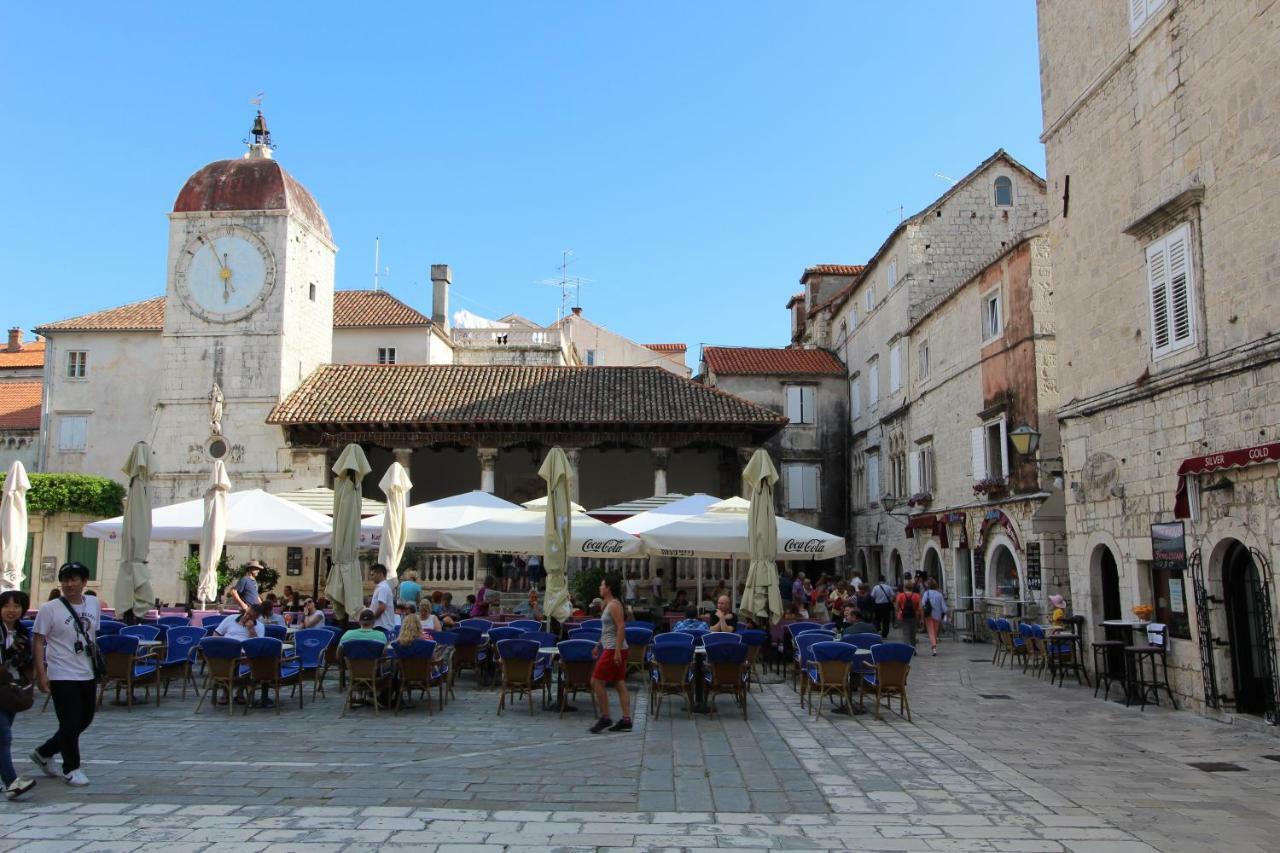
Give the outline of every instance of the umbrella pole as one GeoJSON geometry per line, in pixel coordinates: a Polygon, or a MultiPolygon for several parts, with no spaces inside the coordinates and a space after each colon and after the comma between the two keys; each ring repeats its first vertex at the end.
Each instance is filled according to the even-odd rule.
{"type": "Polygon", "coordinates": [[[736,581],[737,575],[737,560],[736,555],[731,558],[731,582],[730,587],[731,611],[736,611],[737,607],[737,594],[736,589],[737,585],[736,581]]]}
{"type": "Polygon", "coordinates": [[[699,607],[703,599],[703,579],[705,558],[698,557],[696,588],[696,603],[699,607]]]}

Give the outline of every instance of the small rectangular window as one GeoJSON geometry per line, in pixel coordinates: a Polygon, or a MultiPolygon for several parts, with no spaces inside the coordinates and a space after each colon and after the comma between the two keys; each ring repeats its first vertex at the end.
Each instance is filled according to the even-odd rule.
{"type": "Polygon", "coordinates": [[[1153,358],[1157,359],[1194,345],[1196,341],[1194,287],[1194,276],[1190,251],[1190,226],[1184,223],[1148,246],[1146,250],[1148,290],[1150,301],[1153,358]]]}
{"type": "Polygon", "coordinates": [[[815,407],[816,387],[807,385],[786,385],[785,389],[786,393],[786,413],[791,425],[811,425],[815,423],[815,407]]]}
{"type": "Polygon", "coordinates": [[[868,388],[868,408],[873,411],[877,408],[879,395],[878,378],[878,357],[874,357],[867,362],[868,388]]]}
{"type": "Polygon", "coordinates": [[[1166,0],[1128,0],[1130,12],[1131,34],[1136,34],[1149,19],[1165,4],[1166,0]]]}
{"type": "Polygon", "coordinates": [[[818,466],[814,464],[791,463],[783,465],[787,491],[786,497],[788,510],[818,510],[818,466]]]}
{"type": "Polygon", "coordinates": [[[901,375],[901,343],[895,343],[891,349],[889,355],[889,389],[891,393],[899,392],[902,386],[901,375]]]}
{"type": "Polygon", "coordinates": [[[861,416],[862,409],[861,392],[861,383],[859,379],[853,379],[850,384],[850,407],[851,419],[855,420],[861,416]]]}
{"type": "Polygon", "coordinates": [[[927,340],[918,343],[918,355],[917,360],[918,378],[923,379],[927,378],[929,374],[929,345],[927,340]]]}
{"type": "Polygon", "coordinates": [[[874,287],[872,286],[867,289],[865,293],[865,309],[868,314],[873,310],[875,303],[874,287]]]}
{"type": "Polygon", "coordinates": [[[68,351],[67,368],[66,377],[72,379],[84,379],[87,375],[87,351],[68,351]]]}
{"type": "Polygon", "coordinates": [[[889,260],[886,276],[887,289],[891,289],[897,284],[897,277],[896,260],[889,260]]]}
{"type": "Polygon", "coordinates": [[[921,446],[917,454],[919,489],[922,493],[933,494],[935,487],[935,466],[934,445],[930,442],[921,446]]]}
{"type": "Polygon", "coordinates": [[[858,324],[858,310],[856,305],[850,305],[850,317],[849,324],[850,328],[856,328],[858,324]]]}
{"type": "Polygon", "coordinates": [[[871,505],[878,504],[880,498],[878,454],[872,454],[867,456],[866,469],[867,503],[871,505]]]}
{"type": "Polygon", "coordinates": [[[585,362],[587,366],[599,366],[603,363],[597,350],[593,349],[590,349],[585,351],[585,362]]]}
{"type": "Polygon", "coordinates": [[[76,452],[82,452],[86,450],[87,444],[87,416],[79,415],[64,415],[59,417],[58,446],[59,451],[76,452]]]}
{"type": "Polygon", "coordinates": [[[992,291],[983,295],[981,303],[982,309],[982,338],[984,344],[999,338],[1003,331],[1002,319],[1002,308],[1000,290],[997,288],[992,291]]]}
{"type": "Polygon", "coordinates": [[[316,285],[312,282],[309,286],[309,300],[313,302],[316,301],[316,285]]]}
{"type": "Polygon", "coordinates": [[[378,364],[396,364],[397,354],[395,347],[378,347],[378,364]]]}

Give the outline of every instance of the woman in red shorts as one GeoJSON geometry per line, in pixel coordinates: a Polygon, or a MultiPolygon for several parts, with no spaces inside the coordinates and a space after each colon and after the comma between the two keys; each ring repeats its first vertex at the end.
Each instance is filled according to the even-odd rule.
{"type": "Polygon", "coordinates": [[[625,618],[620,601],[621,581],[617,575],[606,575],[601,581],[599,593],[605,604],[601,616],[601,638],[598,648],[599,653],[592,675],[591,685],[602,715],[589,730],[593,733],[599,733],[605,730],[619,732],[632,731],[629,697],[625,682],[627,657],[627,649],[625,633],[625,618]],[[610,683],[616,688],[621,708],[621,717],[615,724],[610,717],[606,687],[610,683]]]}

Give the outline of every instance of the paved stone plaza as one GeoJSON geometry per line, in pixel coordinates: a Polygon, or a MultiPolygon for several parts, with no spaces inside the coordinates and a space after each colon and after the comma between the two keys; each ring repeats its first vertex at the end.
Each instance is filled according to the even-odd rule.
{"type": "MultiPolygon", "coordinates": [[[[476,691],[468,675],[444,713],[427,718],[422,708],[395,717],[362,709],[340,720],[336,696],[280,715],[251,710],[248,718],[171,699],[160,708],[105,708],[85,741],[90,788],[75,790],[47,778],[22,802],[9,804],[0,849],[25,851],[354,850],[393,848],[451,851],[725,848],[1012,851],[1271,850],[1280,827],[1280,761],[1280,742],[1270,736],[1159,708],[1127,709],[1075,686],[1059,687],[985,663],[991,647],[947,644],[938,658],[919,658],[912,673],[914,726],[896,717],[806,717],[788,685],[770,685],[754,696],[745,723],[724,697],[721,718],[651,717],[646,696],[638,701],[635,733],[591,736],[587,710],[560,720],[552,711],[529,716],[523,705],[496,718],[494,691],[476,691]],[[1228,762],[1244,770],[1209,774],[1191,762],[1228,762]]],[[[14,753],[25,774],[27,752],[55,724],[52,713],[26,713],[18,720],[14,753]]]]}

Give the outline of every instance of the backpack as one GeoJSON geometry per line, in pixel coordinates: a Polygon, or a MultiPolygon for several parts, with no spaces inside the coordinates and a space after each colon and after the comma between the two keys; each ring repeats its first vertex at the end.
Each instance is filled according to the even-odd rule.
{"type": "Polygon", "coordinates": [[[922,611],[925,618],[929,618],[933,615],[932,590],[925,593],[924,598],[922,611]]]}
{"type": "Polygon", "coordinates": [[[902,608],[902,619],[915,619],[915,605],[912,593],[904,593],[904,602],[902,608]]]}

